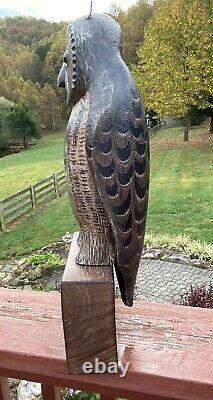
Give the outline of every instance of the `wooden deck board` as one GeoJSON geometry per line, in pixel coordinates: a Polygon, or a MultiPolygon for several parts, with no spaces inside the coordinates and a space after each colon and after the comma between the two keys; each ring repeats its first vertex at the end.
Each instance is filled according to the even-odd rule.
{"type": "Polygon", "coordinates": [[[104,394],[109,396],[118,395],[131,399],[150,400],[176,399],[183,400],[213,400],[213,310],[158,304],[142,303],[136,302],[134,307],[130,309],[123,306],[120,301],[116,301],[116,313],[118,340],[118,353],[120,362],[131,362],[129,372],[126,378],[121,378],[117,375],[106,374],[102,375],[74,376],[67,375],[63,332],[62,327],[60,297],[60,293],[50,293],[1,289],[0,290],[0,376],[20,378],[44,383],[61,387],[70,387],[104,394]]]}

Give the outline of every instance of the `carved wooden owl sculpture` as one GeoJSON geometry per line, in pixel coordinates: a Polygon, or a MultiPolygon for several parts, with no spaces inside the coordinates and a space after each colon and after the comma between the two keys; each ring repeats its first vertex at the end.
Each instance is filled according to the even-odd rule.
{"type": "Polygon", "coordinates": [[[94,14],[88,18],[80,19],[73,22],[68,29],[68,46],[64,56],[64,62],[58,77],[58,86],[67,87],[68,102],[73,105],[67,128],[65,151],[65,161],[68,183],[74,211],[81,229],[79,237],[79,252],[76,262],[83,265],[109,265],[114,264],[123,301],[127,306],[132,306],[135,282],[143,245],[145,229],[148,199],[149,175],[149,154],[148,131],[144,110],[141,103],[138,92],[132,77],[120,54],[121,28],[114,19],[106,15],[94,14]]]}

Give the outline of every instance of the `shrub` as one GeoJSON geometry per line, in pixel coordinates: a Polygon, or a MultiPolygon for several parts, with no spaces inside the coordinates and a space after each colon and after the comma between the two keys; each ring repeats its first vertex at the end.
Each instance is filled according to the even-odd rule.
{"type": "Polygon", "coordinates": [[[159,247],[172,249],[178,251],[182,251],[191,256],[191,258],[196,258],[205,261],[213,261],[213,245],[206,242],[205,241],[193,240],[189,237],[185,235],[179,235],[175,236],[169,235],[158,235],[150,233],[147,233],[145,237],[145,243],[148,248],[153,247],[159,247]]]}
{"type": "Polygon", "coordinates": [[[42,264],[47,263],[51,266],[57,266],[61,264],[62,263],[61,259],[59,255],[55,253],[50,251],[42,254],[32,254],[27,260],[29,264],[33,266],[37,266],[42,264]]]}
{"type": "Polygon", "coordinates": [[[190,285],[190,291],[181,296],[181,299],[180,304],[186,306],[198,307],[207,308],[213,308],[213,286],[211,283],[208,285],[204,285],[198,286],[194,288],[192,287],[194,286],[190,285]]]}
{"type": "Polygon", "coordinates": [[[194,126],[199,125],[203,123],[205,119],[205,115],[204,110],[200,109],[197,107],[192,107],[190,111],[190,122],[191,126],[194,126]]]}

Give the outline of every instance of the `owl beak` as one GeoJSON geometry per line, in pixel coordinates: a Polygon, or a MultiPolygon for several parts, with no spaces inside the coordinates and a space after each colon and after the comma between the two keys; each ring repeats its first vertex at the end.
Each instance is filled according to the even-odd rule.
{"type": "Polygon", "coordinates": [[[57,81],[57,87],[61,87],[65,88],[65,79],[66,73],[65,64],[63,64],[60,70],[57,81]]]}

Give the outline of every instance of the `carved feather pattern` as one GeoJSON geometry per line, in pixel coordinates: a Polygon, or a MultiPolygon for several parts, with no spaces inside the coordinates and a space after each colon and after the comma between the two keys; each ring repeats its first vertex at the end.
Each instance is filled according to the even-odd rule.
{"type": "Polygon", "coordinates": [[[131,75],[120,54],[121,29],[117,22],[107,15],[101,15],[97,14],[88,19],[83,18],[75,21],[68,29],[68,46],[65,56],[65,63],[62,67],[58,79],[58,85],[67,88],[67,95],[69,103],[74,105],[68,125],[65,150],[65,160],[70,193],[76,216],[81,229],[81,234],[79,238],[79,254],[76,260],[79,264],[88,265],[110,265],[113,260],[123,300],[126,305],[131,306],[133,302],[134,287],[142,249],[145,230],[148,196],[149,174],[149,149],[147,127],[145,115],[138,93],[131,75]]]}
{"type": "Polygon", "coordinates": [[[98,191],[102,203],[111,222],[114,238],[114,242],[116,257],[115,266],[123,298],[126,304],[131,305],[136,276],[139,265],[143,243],[148,201],[149,179],[149,150],[147,126],[144,113],[136,91],[128,104],[128,113],[122,115],[122,110],[119,110],[118,115],[114,115],[108,110],[102,115],[96,129],[92,147],[87,142],[87,155],[89,164],[94,176],[95,185],[98,191]]]}
{"type": "Polygon", "coordinates": [[[93,179],[87,161],[85,142],[86,129],[89,111],[89,102],[86,97],[86,101],[79,103],[76,114],[68,125],[67,135],[65,147],[65,159],[68,185],[73,208],[77,220],[81,228],[81,236],[79,239],[80,250],[76,261],[80,264],[85,265],[107,265],[112,264],[112,260],[106,237],[110,237],[111,228],[103,206],[97,191],[94,185],[93,179]]]}

